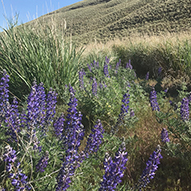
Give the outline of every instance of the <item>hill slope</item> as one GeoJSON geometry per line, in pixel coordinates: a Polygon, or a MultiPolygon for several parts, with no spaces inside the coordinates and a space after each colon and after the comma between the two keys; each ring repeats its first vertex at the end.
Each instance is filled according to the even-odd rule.
{"type": "Polygon", "coordinates": [[[26,25],[36,26],[40,23],[43,24],[47,24],[51,26],[54,23],[60,34],[64,34],[66,36],[71,36],[80,43],[87,44],[92,41],[107,41],[116,38],[122,38],[130,35],[136,32],[143,34],[158,34],[168,32],[178,32],[190,30],[191,26],[191,5],[190,0],[85,0],[57,10],[30,22],[26,25]]]}

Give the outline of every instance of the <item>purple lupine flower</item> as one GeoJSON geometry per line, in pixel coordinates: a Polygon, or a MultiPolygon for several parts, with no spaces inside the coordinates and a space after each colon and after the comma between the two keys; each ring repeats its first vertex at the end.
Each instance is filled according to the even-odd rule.
{"type": "MultiPolygon", "coordinates": [[[[81,125],[82,115],[81,113],[77,111],[77,101],[78,101],[75,97],[74,91],[72,87],[70,89],[70,102],[68,104],[69,107],[67,111],[68,113],[66,119],[67,117],[65,132],[64,130],[63,140],[64,148],[66,149],[72,147],[70,148],[74,147],[72,146],[76,140],[75,139],[77,135],[77,132],[80,131],[78,137],[78,143],[82,137],[83,137],[84,133],[81,129],[82,123],[81,125]]],[[[78,147],[74,148],[77,149],[78,147]]]]}
{"type": "Polygon", "coordinates": [[[41,83],[38,87],[35,80],[34,82],[27,100],[28,105],[27,106],[27,113],[25,114],[23,113],[21,117],[22,125],[20,126],[24,127],[24,123],[27,127],[29,132],[27,136],[30,136],[33,144],[33,148],[36,149],[38,148],[40,152],[41,151],[41,147],[39,146],[39,142],[37,137],[36,134],[36,128],[37,128],[41,127],[41,131],[45,133],[47,127],[53,116],[55,112],[54,110],[55,110],[54,106],[56,102],[54,102],[56,98],[52,95],[55,93],[49,92],[47,100],[47,109],[46,106],[46,100],[45,102],[46,97],[43,85],[43,83],[41,83]]]}
{"type": "Polygon", "coordinates": [[[53,118],[56,112],[55,109],[56,109],[57,97],[57,93],[50,88],[50,90],[47,95],[47,104],[46,115],[45,120],[46,124],[48,124],[49,126],[50,122],[53,122],[53,118]]]}
{"type": "Polygon", "coordinates": [[[158,70],[158,75],[160,76],[162,71],[162,67],[159,67],[158,70]]]}
{"type": "Polygon", "coordinates": [[[71,177],[74,175],[76,168],[80,167],[80,163],[85,159],[85,153],[84,155],[83,150],[79,155],[76,150],[72,150],[71,153],[71,155],[66,156],[63,163],[61,168],[57,177],[57,184],[56,191],[66,190],[70,185],[68,184],[71,183],[71,177]]]}
{"type": "Polygon", "coordinates": [[[104,74],[106,77],[110,77],[109,74],[108,67],[107,63],[104,63],[104,67],[103,71],[104,69],[104,74]]]}
{"type": "Polygon", "coordinates": [[[7,123],[7,127],[9,128],[7,132],[6,131],[6,135],[8,135],[11,137],[7,140],[9,141],[11,141],[14,142],[12,141],[18,142],[18,133],[21,131],[20,126],[21,126],[20,115],[18,111],[18,103],[15,97],[14,96],[13,102],[11,106],[8,106],[8,108],[5,121],[7,123]]]}
{"type": "Polygon", "coordinates": [[[94,59],[93,63],[93,67],[96,69],[100,68],[99,67],[99,62],[96,62],[94,59]]]}
{"type": "Polygon", "coordinates": [[[107,77],[111,77],[109,75],[108,66],[109,62],[109,58],[106,57],[105,59],[103,71],[105,76],[107,77]]]}
{"type": "Polygon", "coordinates": [[[103,82],[105,89],[107,86],[105,82],[104,82],[103,82]]]}
{"type": "Polygon", "coordinates": [[[33,84],[32,88],[27,100],[27,114],[22,116],[23,120],[25,123],[28,129],[29,131],[29,129],[34,131],[35,128],[37,128],[41,127],[41,129],[44,133],[46,130],[48,129],[46,129],[53,117],[55,112],[55,106],[56,102],[55,99],[56,99],[53,94],[55,94],[54,92],[50,91],[48,94],[47,103],[48,103],[46,108],[46,95],[44,90],[43,83],[40,83],[38,87],[35,80],[33,83],[33,84]]]}
{"type": "Polygon", "coordinates": [[[64,114],[61,114],[61,115],[55,122],[53,126],[54,126],[54,131],[56,136],[60,138],[61,138],[63,133],[64,123],[65,119],[64,118],[64,114]]]}
{"type": "Polygon", "coordinates": [[[95,78],[93,79],[92,88],[92,92],[95,97],[97,94],[97,83],[95,78]]]}
{"type": "Polygon", "coordinates": [[[103,80],[103,83],[99,83],[100,90],[101,89],[108,87],[107,86],[105,82],[103,80]]]}
{"type": "Polygon", "coordinates": [[[33,127],[36,127],[38,122],[36,121],[38,121],[39,113],[39,99],[38,97],[39,95],[37,91],[37,85],[35,80],[33,83],[33,84],[32,88],[27,100],[27,108],[26,121],[26,125],[29,131],[30,130],[35,128],[33,127]]]}
{"type": "Polygon", "coordinates": [[[86,156],[89,157],[89,153],[90,154],[94,152],[97,152],[101,143],[102,143],[103,136],[104,130],[100,120],[98,118],[98,122],[97,120],[96,124],[92,130],[92,132],[89,136],[87,142],[85,150],[86,156]]]}
{"type": "Polygon", "coordinates": [[[61,169],[57,177],[57,185],[56,190],[58,191],[62,190],[66,190],[69,186],[70,181],[71,183],[70,177],[74,175],[75,170],[79,165],[82,161],[81,155],[78,154],[78,149],[81,143],[79,142],[83,139],[84,133],[81,122],[82,116],[80,112],[77,112],[77,100],[74,94],[71,90],[70,95],[70,99],[68,112],[66,124],[66,128],[64,132],[63,139],[63,148],[66,149],[65,158],[62,160],[64,161],[62,165],[61,169]]]}
{"type": "Polygon", "coordinates": [[[110,60],[107,56],[106,56],[105,59],[105,61],[108,65],[110,60]]]}
{"type": "Polygon", "coordinates": [[[36,132],[37,131],[33,130],[31,132],[32,135],[31,136],[32,139],[31,140],[33,144],[33,148],[34,150],[38,149],[39,151],[40,152],[41,152],[42,146],[40,146],[40,140],[39,142],[38,138],[36,134],[36,132]]]}
{"type": "Polygon", "coordinates": [[[148,80],[149,78],[149,72],[147,72],[145,79],[148,80]]]}
{"type": "MultiPolygon", "coordinates": [[[[46,125],[47,125],[45,119],[46,111],[45,113],[46,107],[46,103],[45,101],[46,97],[43,85],[43,83],[41,83],[38,87],[35,80],[33,83],[33,84],[32,88],[27,100],[27,113],[25,114],[23,113],[21,117],[22,125],[20,126],[24,127],[26,126],[29,132],[29,134],[34,141],[34,148],[36,148],[36,140],[35,135],[36,137],[36,128],[42,127],[41,128],[41,129],[43,132],[46,125]]],[[[48,106],[49,108],[50,106],[50,102],[48,106]]]]}
{"type": "Polygon", "coordinates": [[[129,102],[129,98],[130,96],[128,92],[130,91],[128,90],[127,89],[127,93],[124,94],[123,97],[122,101],[123,103],[121,107],[121,111],[117,120],[117,122],[113,128],[112,127],[111,133],[113,134],[117,131],[118,127],[122,122],[127,112],[128,114],[129,104],[128,106],[129,102]]]}
{"type": "Polygon", "coordinates": [[[0,87],[0,125],[1,123],[4,119],[7,112],[9,100],[9,93],[8,95],[9,91],[8,89],[9,85],[8,84],[9,80],[9,76],[5,70],[3,70],[3,77],[1,78],[0,87]]]}
{"type": "Polygon", "coordinates": [[[137,76],[135,70],[134,73],[135,79],[137,76]]]}
{"type": "Polygon", "coordinates": [[[43,85],[43,83],[40,83],[36,90],[37,92],[38,104],[38,108],[37,121],[38,127],[42,127],[40,128],[44,129],[45,120],[46,102],[46,96],[45,91],[43,85]]]}
{"type": "Polygon", "coordinates": [[[44,172],[46,167],[47,167],[49,158],[49,153],[50,152],[46,151],[45,156],[44,156],[41,158],[36,166],[36,171],[38,172],[41,171],[39,172],[44,172]]]}
{"type": "Polygon", "coordinates": [[[129,102],[129,98],[130,96],[128,92],[130,92],[129,91],[129,89],[127,93],[126,92],[123,96],[123,97],[122,101],[123,103],[121,107],[121,112],[124,114],[128,113],[129,105],[128,106],[129,102]]]}
{"type": "Polygon", "coordinates": [[[15,187],[15,190],[24,190],[24,189],[28,190],[32,189],[28,186],[27,180],[26,182],[27,177],[24,173],[23,174],[21,169],[19,169],[19,167],[20,163],[18,162],[16,166],[15,163],[17,158],[16,155],[16,151],[12,149],[13,148],[9,145],[8,144],[5,148],[5,153],[4,151],[3,157],[4,161],[8,164],[6,164],[6,169],[8,173],[9,171],[9,176],[8,176],[11,180],[12,185],[15,187]]]}
{"type": "Polygon", "coordinates": [[[119,63],[118,61],[115,68],[115,73],[117,74],[119,66],[121,63],[121,59],[119,59],[119,63]]]}
{"type": "Polygon", "coordinates": [[[24,190],[31,190],[31,188],[27,183],[26,178],[27,180],[27,176],[23,173],[22,172],[19,168],[18,170],[19,172],[15,174],[15,175],[11,182],[12,184],[15,188],[15,190],[19,190],[17,191],[24,190]]]}
{"type": "Polygon", "coordinates": [[[75,91],[71,85],[69,85],[69,92],[75,94],[76,91],[75,91]]]}
{"type": "Polygon", "coordinates": [[[84,88],[84,81],[83,80],[84,72],[85,71],[81,70],[79,72],[79,81],[80,85],[79,86],[82,91],[84,88]]]}
{"type": "Polygon", "coordinates": [[[150,179],[153,179],[155,174],[155,172],[158,168],[158,164],[160,164],[160,159],[162,159],[163,158],[161,154],[161,149],[159,144],[154,152],[153,152],[146,164],[146,168],[144,169],[143,173],[140,178],[137,185],[137,188],[141,190],[141,188],[146,187],[146,186],[150,181],[150,179]]]}
{"type": "Polygon", "coordinates": [[[188,121],[189,119],[189,103],[188,98],[183,98],[181,103],[180,110],[181,117],[183,121],[188,121]]]}
{"type": "Polygon", "coordinates": [[[129,82],[127,80],[127,87],[131,87],[129,82]]]}
{"type": "MultiPolygon", "coordinates": [[[[4,161],[8,163],[11,163],[11,166],[13,162],[14,163],[17,158],[16,155],[16,151],[12,149],[13,148],[9,145],[8,144],[5,148],[5,153],[4,151],[3,157],[4,161]]],[[[10,171],[9,169],[8,172],[10,171]]]]}
{"type": "Polygon", "coordinates": [[[155,90],[154,87],[153,88],[150,94],[150,100],[151,106],[153,111],[160,111],[159,104],[158,106],[157,99],[157,95],[155,90]]]}
{"type": "Polygon", "coordinates": [[[131,64],[131,60],[129,58],[129,62],[126,64],[126,68],[133,69],[132,65],[131,64]]]}
{"type": "Polygon", "coordinates": [[[121,183],[122,180],[120,179],[123,177],[124,173],[124,171],[126,168],[125,166],[128,159],[127,158],[127,154],[125,146],[125,143],[123,142],[119,149],[116,153],[114,160],[111,159],[111,157],[109,157],[108,153],[106,153],[104,165],[105,173],[103,177],[103,181],[101,182],[101,186],[99,189],[99,191],[106,191],[104,190],[112,191],[116,189],[117,184],[121,183]]]}
{"type": "Polygon", "coordinates": [[[100,89],[103,89],[103,85],[104,84],[100,83],[99,84],[100,89]]]}
{"type": "Polygon", "coordinates": [[[166,94],[168,92],[168,88],[167,87],[164,91],[166,94]]]}
{"type": "Polygon", "coordinates": [[[82,117],[81,113],[77,111],[76,106],[77,108],[77,100],[74,93],[73,89],[71,86],[70,97],[70,101],[68,105],[69,105],[67,119],[66,124],[66,128],[64,132],[63,139],[63,145],[66,150],[66,152],[65,157],[63,161],[62,167],[57,177],[57,185],[56,190],[66,190],[69,186],[70,181],[71,183],[70,177],[73,176],[75,170],[79,165],[82,159],[78,153],[78,149],[80,145],[80,141],[83,139],[84,133],[82,127],[81,121],[82,117]]]}
{"type": "Polygon", "coordinates": [[[161,132],[161,136],[162,142],[167,143],[165,142],[170,142],[169,135],[168,137],[168,132],[164,127],[163,130],[161,132]]]}
{"type": "Polygon", "coordinates": [[[87,64],[88,67],[90,72],[91,72],[91,68],[89,64],[87,64]]]}
{"type": "Polygon", "coordinates": [[[92,66],[92,62],[91,64],[87,64],[88,67],[90,72],[92,72],[93,64],[92,66]]]}
{"type": "Polygon", "coordinates": [[[135,114],[133,110],[134,109],[130,109],[130,117],[134,117],[135,114]]]}
{"type": "Polygon", "coordinates": [[[99,63],[98,61],[96,65],[97,69],[99,69],[99,63]]]}

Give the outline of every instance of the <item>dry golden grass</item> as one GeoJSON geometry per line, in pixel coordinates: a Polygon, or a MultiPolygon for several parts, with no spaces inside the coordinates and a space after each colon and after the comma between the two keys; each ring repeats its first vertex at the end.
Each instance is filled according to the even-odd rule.
{"type": "Polygon", "coordinates": [[[132,34],[130,37],[125,37],[122,39],[116,38],[115,40],[111,40],[106,43],[98,43],[97,44],[96,39],[94,43],[91,43],[86,46],[86,50],[84,51],[84,55],[85,55],[92,52],[93,51],[98,53],[100,51],[106,51],[111,52],[113,46],[122,46],[126,47],[131,44],[135,45],[140,44],[150,45],[149,46],[150,48],[154,47],[158,47],[159,43],[161,45],[165,43],[170,41],[172,44],[172,46],[175,46],[178,41],[181,42],[185,42],[183,41],[188,40],[190,43],[191,41],[191,31],[185,31],[187,32],[175,33],[167,33],[164,35],[155,35],[151,36],[147,35],[142,36],[141,37],[139,33],[132,34]]]}

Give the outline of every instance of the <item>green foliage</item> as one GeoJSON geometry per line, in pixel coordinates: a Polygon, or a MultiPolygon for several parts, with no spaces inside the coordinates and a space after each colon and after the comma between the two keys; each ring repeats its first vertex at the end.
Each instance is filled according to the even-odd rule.
{"type": "MultiPolygon", "coordinates": [[[[10,76],[10,92],[21,98],[28,94],[32,83],[35,77],[38,83],[43,82],[47,92],[50,87],[54,87],[59,94],[57,117],[62,112],[66,113],[69,96],[68,85],[70,84],[74,87],[78,101],[78,109],[83,115],[82,121],[87,135],[97,119],[101,119],[105,129],[104,140],[98,152],[91,155],[90,159],[86,159],[76,171],[69,190],[98,190],[104,173],[103,161],[106,150],[113,156],[121,142],[121,137],[125,137],[128,156],[127,168],[122,183],[118,186],[118,190],[130,190],[137,181],[145,167],[145,163],[156,145],[161,144],[163,159],[155,178],[150,184],[149,190],[189,190],[191,171],[190,159],[191,127],[191,121],[183,122],[180,117],[180,108],[174,111],[168,102],[170,93],[165,93],[162,86],[162,75],[171,75],[175,77],[179,75],[191,75],[190,68],[191,48],[189,40],[163,43],[153,46],[141,42],[137,44],[130,43],[123,46],[113,46],[112,51],[106,51],[92,52],[82,57],[83,49],[79,49],[59,37],[60,33],[64,33],[66,40],[71,32],[78,44],[87,43],[94,40],[104,42],[115,37],[123,37],[134,32],[145,32],[149,34],[157,34],[164,30],[176,32],[190,27],[189,22],[186,27],[185,22],[189,21],[188,13],[190,2],[185,0],[178,1],[174,0],[172,2],[159,0],[155,1],[148,0],[126,1],[96,1],[92,0],[80,2],[76,4],[59,10],[66,18],[67,24],[65,31],[59,31],[61,23],[57,18],[58,35],[54,33],[51,28],[41,28],[36,32],[28,26],[13,27],[14,23],[0,35],[0,69],[5,68],[10,76]],[[157,99],[161,112],[152,112],[150,107],[149,96],[152,81],[148,81],[134,77],[134,69],[139,77],[143,77],[149,71],[152,78],[157,76],[155,88],[157,92],[157,99]],[[112,137],[110,133],[111,129],[116,123],[120,112],[123,95],[128,91],[130,95],[129,102],[129,111],[119,128],[118,132],[112,137]],[[168,130],[171,142],[167,143],[160,143],[160,132],[164,127],[168,130]],[[103,71],[105,56],[110,57],[109,78],[104,76],[103,71]],[[80,90],[79,85],[79,78],[78,73],[82,68],[85,72],[84,80],[85,90],[80,90]],[[98,91],[95,97],[92,92],[92,82],[91,78],[95,78],[98,84],[98,91]],[[99,69],[93,68],[91,73],[86,65],[94,62],[99,62],[99,69]],[[130,58],[133,70],[125,69],[126,64],[130,58]],[[119,59],[123,61],[116,74],[115,66],[119,59]],[[161,65],[163,74],[158,76],[157,71],[161,65]],[[130,109],[134,110],[135,116],[130,118],[130,109]],[[104,82],[108,87],[100,88],[99,84],[104,82]],[[69,18],[73,19],[73,23],[68,22],[69,18]],[[78,10],[83,8],[83,14],[78,10]]],[[[55,190],[56,176],[61,165],[61,159],[65,153],[51,126],[48,135],[40,140],[43,147],[42,153],[48,151],[50,156],[49,164],[43,174],[34,172],[34,168],[41,156],[34,151],[30,144],[26,142],[23,131],[20,145],[12,145],[16,148],[21,148],[18,153],[18,158],[22,158],[24,172],[29,178],[34,190],[55,190]],[[24,153],[23,148],[27,148],[24,153]]],[[[178,95],[172,100],[180,107],[182,98],[187,97],[189,93],[187,81],[179,83],[180,89],[176,88],[178,95]]],[[[0,165],[1,186],[5,185],[9,188],[11,183],[5,174],[5,165],[3,161],[0,165]]],[[[4,147],[7,143],[5,133],[7,126],[3,126],[0,136],[0,153],[4,152],[4,147]]],[[[49,22],[50,17],[43,16],[44,22],[49,22]]],[[[83,142],[81,150],[85,146],[83,142]]]]}
{"type": "Polygon", "coordinates": [[[47,92],[50,87],[55,88],[60,96],[61,93],[64,89],[64,85],[69,84],[74,85],[78,80],[78,74],[79,60],[82,53],[84,49],[76,50],[75,46],[63,40],[59,40],[57,36],[52,33],[51,29],[48,28],[37,33],[31,29],[28,28],[23,25],[15,28],[11,27],[7,29],[4,29],[4,33],[0,37],[0,69],[6,69],[9,74],[11,78],[10,91],[21,99],[24,93],[24,95],[28,94],[33,81],[36,79],[37,83],[43,82],[45,88],[47,92]]]}

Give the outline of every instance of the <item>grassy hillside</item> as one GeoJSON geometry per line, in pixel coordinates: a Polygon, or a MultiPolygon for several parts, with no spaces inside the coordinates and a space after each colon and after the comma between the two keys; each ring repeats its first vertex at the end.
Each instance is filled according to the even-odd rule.
{"type": "Polygon", "coordinates": [[[191,57],[190,8],[189,1],[159,1],[121,0],[117,1],[86,0],[48,14],[24,25],[16,27],[13,22],[0,36],[0,190],[11,190],[18,189],[38,191],[61,190],[68,186],[68,191],[79,190],[99,190],[104,185],[103,181],[107,172],[105,166],[108,159],[113,176],[110,180],[118,179],[121,183],[116,186],[118,191],[152,190],[163,191],[190,191],[191,167],[191,116],[189,111],[191,107],[191,57]],[[117,163],[119,154],[121,162],[126,166],[121,170],[117,163]],[[112,169],[115,165],[121,172],[119,180],[117,171],[112,169]],[[76,42],[87,46],[75,46],[76,42]],[[67,37],[73,40],[68,42],[67,37]],[[107,152],[112,160],[108,158],[107,152]]]}
{"type": "Polygon", "coordinates": [[[28,23],[30,25],[36,28],[39,24],[42,25],[47,24],[52,27],[54,22],[54,27],[56,27],[58,33],[67,36],[73,37],[73,39],[80,43],[87,44],[92,41],[103,42],[113,39],[127,37],[136,32],[137,33],[151,35],[155,34],[156,35],[163,34],[167,32],[178,32],[190,30],[191,24],[191,13],[190,15],[191,5],[189,0],[85,0],[60,9],[45,15],[28,23]]]}

